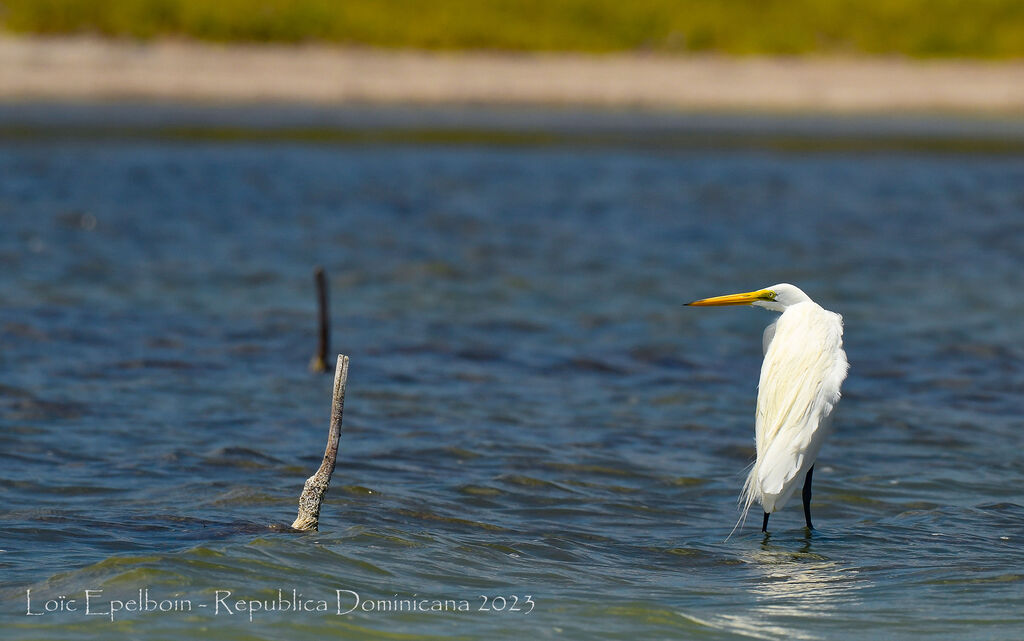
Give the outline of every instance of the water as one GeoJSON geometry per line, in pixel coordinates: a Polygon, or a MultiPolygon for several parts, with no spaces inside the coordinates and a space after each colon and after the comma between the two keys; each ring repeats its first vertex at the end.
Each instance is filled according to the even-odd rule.
{"type": "Polygon", "coordinates": [[[0,147],[0,502],[0,637],[74,639],[203,637],[212,639],[435,638],[1007,639],[1024,631],[1023,349],[1024,156],[1013,155],[556,147],[271,144],[162,141],[8,141],[0,147]],[[759,309],[683,309],[682,301],[784,282],[796,283],[827,308],[844,314],[850,369],[835,427],[815,470],[815,533],[805,533],[798,501],[773,517],[770,537],[760,535],[756,517],[727,541],[744,472],[753,454],[752,419],[763,327],[772,315],[759,309]],[[316,534],[278,534],[266,525],[291,522],[302,482],[319,464],[329,415],[331,379],[306,370],[316,340],[312,268],[318,263],[330,273],[333,347],[352,356],[341,456],[316,534]],[[276,600],[279,590],[319,611],[245,612],[236,600],[276,600]],[[193,609],[107,614],[113,602],[138,598],[193,609]],[[75,612],[46,612],[63,597],[77,600],[75,612]]]}

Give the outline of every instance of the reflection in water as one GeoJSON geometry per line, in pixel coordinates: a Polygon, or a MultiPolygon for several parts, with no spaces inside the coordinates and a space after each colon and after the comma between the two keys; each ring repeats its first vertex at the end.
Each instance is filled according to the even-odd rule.
{"type": "Polygon", "coordinates": [[[749,561],[762,575],[753,588],[752,593],[755,599],[755,617],[763,619],[762,629],[774,629],[788,638],[811,639],[820,637],[800,631],[800,619],[815,619],[820,627],[820,620],[831,616],[838,610],[847,610],[859,601],[858,592],[867,585],[855,569],[847,568],[813,551],[811,537],[807,536],[796,553],[773,545],[767,536],[758,550],[752,551],[749,561]],[[782,629],[777,623],[784,619],[794,628],[782,629]]]}
{"type": "Polygon", "coordinates": [[[702,620],[695,617],[686,617],[701,624],[749,637],[761,639],[795,639],[812,640],[826,638],[819,634],[806,631],[810,627],[820,631],[824,621],[838,612],[849,612],[860,602],[859,593],[870,584],[854,569],[845,567],[813,551],[811,538],[807,536],[798,551],[789,550],[770,544],[770,537],[766,537],[758,549],[748,550],[742,559],[760,575],[753,579],[749,592],[755,603],[749,612],[742,614],[722,614],[702,620]]]}

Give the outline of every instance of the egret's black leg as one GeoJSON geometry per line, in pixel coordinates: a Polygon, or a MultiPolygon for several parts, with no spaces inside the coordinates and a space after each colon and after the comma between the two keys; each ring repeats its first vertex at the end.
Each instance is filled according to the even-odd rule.
{"type": "Polygon", "coordinates": [[[812,465],[806,474],[805,481],[802,492],[803,506],[806,524],[807,529],[814,529],[812,523],[810,513],[810,504],[812,493],[812,478],[814,466],[812,465]]]}
{"type": "Polygon", "coordinates": [[[762,532],[766,533],[767,531],[767,526],[770,515],[770,513],[766,512],[765,511],[764,515],[762,527],[762,532]]]}

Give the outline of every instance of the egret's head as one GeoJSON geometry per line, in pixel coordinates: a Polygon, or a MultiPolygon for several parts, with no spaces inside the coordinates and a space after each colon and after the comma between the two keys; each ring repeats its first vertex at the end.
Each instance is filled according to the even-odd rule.
{"type": "Polygon", "coordinates": [[[811,300],[803,291],[791,284],[782,283],[766,288],[750,292],[720,296],[694,301],[686,304],[692,306],[752,305],[775,311],[784,311],[787,307],[802,302],[806,302],[811,300]]]}

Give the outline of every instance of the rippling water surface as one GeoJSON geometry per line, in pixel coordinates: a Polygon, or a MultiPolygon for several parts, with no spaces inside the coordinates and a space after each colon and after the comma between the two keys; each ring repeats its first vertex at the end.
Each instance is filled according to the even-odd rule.
{"type": "Polygon", "coordinates": [[[1024,631],[1024,324],[1024,157],[1012,156],[533,147],[50,142],[0,145],[0,603],[0,636],[8,638],[343,638],[519,638],[1008,639],[1024,631]],[[683,301],[783,282],[797,283],[824,306],[844,315],[851,370],[833,433],[822,452],[815,477],[816,533],[805,533],[798,500],[773,517],[771,536],[762,536],[754,517],[728,541],[744,471],[753,456],[753,413],[762,329],[773,317],[760,309],[683,309],[683,301]],[[318,263],[330,273],[333,348],[352,356],[341,456],[317,534],[283,534],[265,527],[292,520],[302,482],[319,464],[329,414],[331,379],[306,370],[316,340],[312,269],[318,263]],[[237,598],[276,601],[279,588],[330,611],[246,613],[233,606],[237,598]],[[136,599],[141,588],[145,599],[191,601],[193,612],[107,612],[111,601],[136,599]],[[469,611],[389,611],[423,599],[465,603],[469,611]],[[76,612],[46,612],[61,596],[78,601],[76,612]],[[92,615],[84,616],[85,590],[93,590],[92,615]]]}

